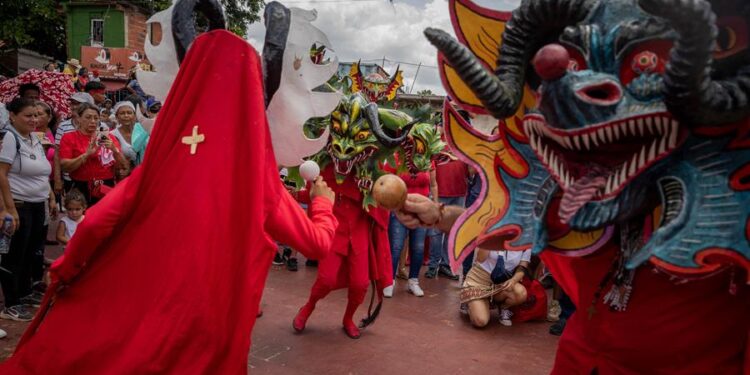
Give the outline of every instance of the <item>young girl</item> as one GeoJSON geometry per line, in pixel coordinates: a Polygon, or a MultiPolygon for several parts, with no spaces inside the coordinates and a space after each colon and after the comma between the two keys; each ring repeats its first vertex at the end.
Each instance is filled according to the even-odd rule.
{"type": "Polygon", "coordinates": [[[77,227],[83,220],[86,207],[86,200],[82,193],[75,189],[67,194],[65,201],[66,216],[62,217],[57,228],[57,241],[64,245],[68,243],[75,232],[77,227]]]}

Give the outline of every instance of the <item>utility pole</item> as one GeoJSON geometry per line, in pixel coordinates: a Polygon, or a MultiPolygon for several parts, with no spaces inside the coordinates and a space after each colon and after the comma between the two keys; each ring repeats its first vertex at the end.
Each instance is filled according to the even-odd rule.
{"type": "Polygon", "coordinates": [[[418,67],[415,74],[414,80],[412,84],[412,86],[409,91],[409,94],[411,94],[416,84],[417,77],[421,67],[421,60],[418,65],[418,67]]]}

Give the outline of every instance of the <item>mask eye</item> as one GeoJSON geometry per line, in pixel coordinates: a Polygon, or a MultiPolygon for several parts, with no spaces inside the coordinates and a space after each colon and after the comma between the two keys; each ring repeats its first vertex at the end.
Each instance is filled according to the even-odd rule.
{"type": "Polygon", "coordinates": [[[369,138],[370,134],[370,132],[368,131],[359,131],[355,136],[355,140],[358,141],[363,141],[369,138]]]}
{"type": "Polygon", "coordinates": [[[415,139],[415,151],[419,154],[424,154],[426,151],[426,147],[423,141],[419,139],[415,139]]]}
{"type": "Polygon", "coordinates": [[[620,76],[621,81],[625,86],[642,75],[651,74],[663,74],[673,42],[666,40],[654,40],[647,41],[633,47],[630,52],[624,55],[622,62],[620,76]]]}
{"type": "Polygon", "coordinates": [[[339,121],[335,120],[333,120],[332,123],[332,130],[336,133],[340,134],[341,132],[341,126],[339,121]]]}
{"type": "Polygon", "coordinates": [[[716,46],[714,52],[714,58],[719,59],[729,57],[747,49],[748,47],[748,25],[746,20],[740,16],[724,16],[717,20],[718,33],[716,41],[716,46]]]}
{"type": "Polygon", "coordinates": [[[659,58],[654,52],[650,51],[642,51],[635,56],[631,62],[632,66],[631,67],[634,72],[638,74],[644,74],[651,73],[655,72],[659,65],[659,58]]]}

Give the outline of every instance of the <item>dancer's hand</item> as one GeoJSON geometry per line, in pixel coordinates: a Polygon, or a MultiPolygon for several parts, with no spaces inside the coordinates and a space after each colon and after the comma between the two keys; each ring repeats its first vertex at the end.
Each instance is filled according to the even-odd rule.
{"type": "Polygon", "coordinates": [[[408,194],[405,204],[401,210],[396,211],[397,219],[409,229],[413,229],[422,226],[434,226],[441,220],[441,214],[440,205],[426,197],[419,194],[408,194]]]}
{"type": "Polygon", "coordinates": [[[313,199],[319,196],[324,197],[328,199],[333,203],[335,203],[335,194],[331,188],[327,184],[323,179],[323,178],[319,176],[314,181],[312,187],[310,191],[310,195],[311,199],[313,199]]]}

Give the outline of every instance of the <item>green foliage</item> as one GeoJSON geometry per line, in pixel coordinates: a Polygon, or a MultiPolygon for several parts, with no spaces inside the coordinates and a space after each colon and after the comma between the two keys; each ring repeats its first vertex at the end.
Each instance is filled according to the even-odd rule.
{"type": "Polygon", "coordinates": [[[290,167],[292,168],[287,168],[288,174],[286,178],[286,182],[294,184],[294,190],[297,191],[304,188],[306,184],[299,171],[299,167],[290,167]]]}
{"type": "MultiPolygon", "coordinates": [[[[243,38],[247,36],[247,29],[250,24],[260,20],[260,12],[265,3],[261,0],[219,0],[223,6],[227,20],[227,26],[229,30],[243,38]]],[[[135,1],[135,3],[153,3],[156,11],[166,9],[170,4],[170,0],[157,0],[153,1],[135,1]]],[[[202,23],[199,20],[199,25],[202,23]]]]}
{"type": "Polygon", "coordinates": [[[0,40],[5,44],[4,48],[26,48],[59,59],[65,58],[65,17],[59,6],[59,1],[53,0],[9,0],[0,2],[0,40]]]}
{"type": "MultiPolygon", "coordinates": [[[[66,57],[66,18],[62,5],[68,1],[62,0],[1,0],[0,5],[0,48],[27,48],[52,57],[63,61],[66,57]]],[[[245,38],[249,24],[260,20],[260,12],[265,3],[261,0],[219,0],[224,7],[229,30],[245,38]]],[[[171,0],[136,0],[119,2],[138,6],[148,12],[155,12],[168,8],[171,0]]],[[[90,0],[94,4],[105,1],[90,0]]]]}
{"type": "Polygon", "coordinates": [[[434,95],[432,91],[428,89],[424,89],[426,90],[421,90],[417,92],[417,95],[422,96],[427,96],[434,95]]]}

